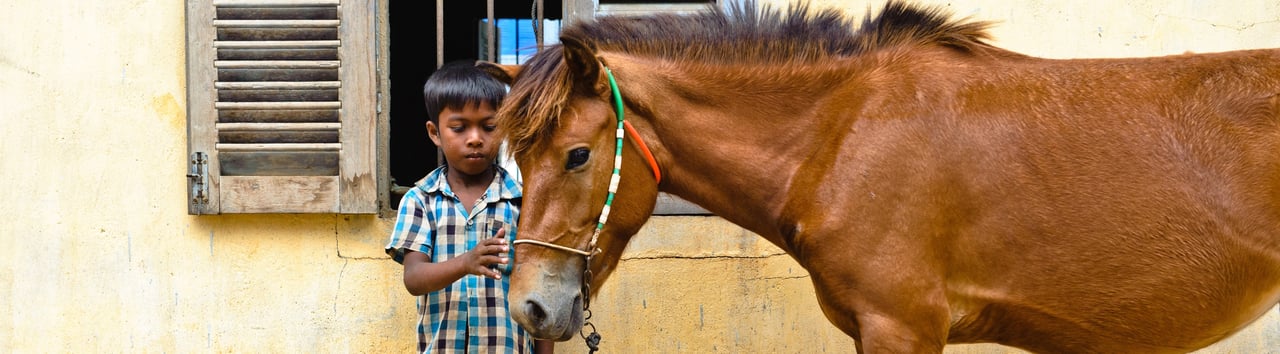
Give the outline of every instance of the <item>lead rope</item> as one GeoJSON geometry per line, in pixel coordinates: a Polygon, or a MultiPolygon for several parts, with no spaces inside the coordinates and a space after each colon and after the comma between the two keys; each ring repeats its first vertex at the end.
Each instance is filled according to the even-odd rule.
{"type": "Polygon", "coordinates": [[[589,308],[590,298],[590,284],[592,276],[590,265],[591,256],[586,256],[587,261],[583,276],[582,290],[583,294],[583,301],[584,323],[583,327],[580,331],[580,335],[589,349],[589,353],[595,353],[599,348],[599,344],[602,338],[597,331],[595,326],[589,321],[592,317],[592,313],[589,308]],[[590,334],[585,334],[585,331],[589,326],[591,330],[590,334]]]}

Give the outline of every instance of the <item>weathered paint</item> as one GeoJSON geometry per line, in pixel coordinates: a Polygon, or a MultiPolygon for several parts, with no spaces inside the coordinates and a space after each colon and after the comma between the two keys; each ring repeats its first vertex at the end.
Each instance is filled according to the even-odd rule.
{"type": "MultiPolygon", "coordinates": [[[[183,1],[139,0],[74,1],[12,0],[0,5],[0,182],[0,215],[8,215],[0,225],[0,351],[24,352],[407,352],[414,346],[414,302],[401,286],[400,269],[380,252],[392,220],[369,216],[301,215],[190,216],[186,214],[186,122],[183,1]]],[[[852,341],[828,324],[816,306],[807,274],[780,251],[755,236],[714,217],[657,217],[638,235],[615,274],[592,305],[606,352],[852,352],[852,341]]],[[[1280,46],[1280,3],[1267,0],[1231,1],[1028,1],[970,0],[943,2],[959,14],[1003,22],[993,30],[998,45],[1030,54],[1057,58],[1157,55],[1280,46]]],[[[1204,352],[1275,352],[1280,346],[1280,313],[1272,311],[1245,331],[1204,352]]],[[[948,352],[1005,352],[1011,349],[993,345],[949,346],[948,352]]],[[[817,5],[842,7],[860,15],[868,7],[864,1],[824,1],[817,5]]],[[[586,352],[578,340],[560,344],[561,353],[586,352]]]]}

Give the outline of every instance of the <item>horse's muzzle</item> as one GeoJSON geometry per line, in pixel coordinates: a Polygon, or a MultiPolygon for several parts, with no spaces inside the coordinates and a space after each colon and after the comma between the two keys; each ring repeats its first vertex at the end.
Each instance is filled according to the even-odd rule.
{"type": "Polygon", "coordinates": [[[535,294],[531,294],[518,309],[512,309],[513,318],[529,332],[534,338],[562,341],[571,339],[582,326],[584,321],[583,316],[581,295],[573,296],[571,302],[557,303],[548,303],[535,294]]]}
{"type": "Polygon", "coordinates": [[[517,269],[512,278],[512,292],[508,298],[512,318],[535,338],[562,341],[569,340],[578,333],[584,323],[582,294],[581,289],[581,276],[574,272],[547,272],[537,268],[531,269],[517,269]]]}

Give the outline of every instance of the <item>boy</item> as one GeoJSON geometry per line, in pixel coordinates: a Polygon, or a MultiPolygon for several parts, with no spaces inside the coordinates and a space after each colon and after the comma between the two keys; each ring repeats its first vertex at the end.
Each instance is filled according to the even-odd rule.
{"type": "MultiPolygon", "coordinates": [[[[534,341],[509,316],[507,299],[508,279],[502,275],[510,273],[509,239],[515,239],[521,193],[520,186],[496,161],[499,143],[492,138],[496,109],[505,95],[505,86],[474,66],[474,61],[447,64],[434,73],[424,85],[424,98],[429,118],[425,125],[430,138],[443,152],[446,163],[418,182],[402,198],[395,227],[385,251],[403,266],[405,288],[418,299],[418,351],[426,353],[528,353],[534,350],[534,341]]],[[[551,353],[551,341],[537,341],[537,353],[551,353]]]]}

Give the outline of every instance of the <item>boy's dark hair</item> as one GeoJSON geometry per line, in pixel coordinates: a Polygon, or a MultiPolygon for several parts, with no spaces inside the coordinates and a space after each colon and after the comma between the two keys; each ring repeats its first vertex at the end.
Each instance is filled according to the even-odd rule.
{"type": "Polygon", "coordinates": [[[423,87],[423,97],[429,121],[440,124],[438,120],[440,112],[445,108],[460,110],[472,105],[488,103],[495,111],[506,94],[505,85],[485,72],[475,66],[475,60],[462,60],[445,64],[430,76],[423,87]]]}

